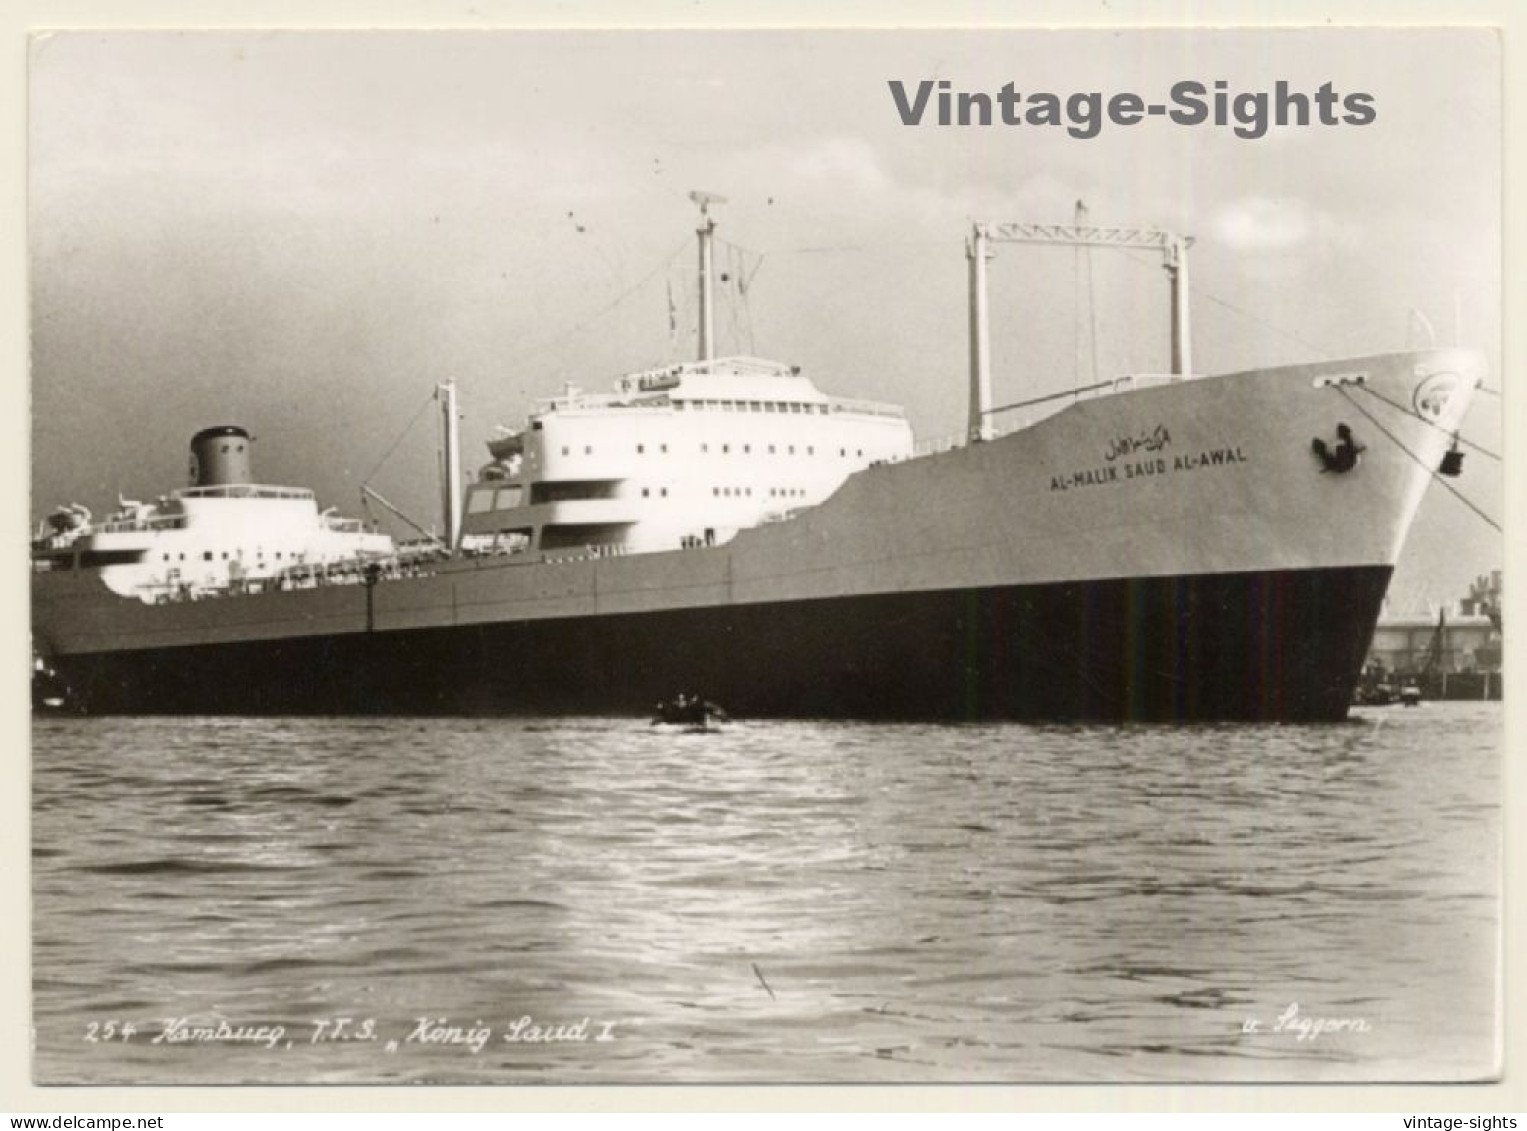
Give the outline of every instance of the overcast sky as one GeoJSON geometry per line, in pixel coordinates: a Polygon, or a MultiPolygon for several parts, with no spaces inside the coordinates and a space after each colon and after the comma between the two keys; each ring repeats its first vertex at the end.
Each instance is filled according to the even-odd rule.
{"type": "MultiPolygon", "coordinates": [[[[532,400],[572,382],[603,390],[619,372],[693,356],[693,188],[720,192],[721,348],[800,364],[828,392],[905,403],[920,437],[955,432],[964,420],[967,359],[964,235],[972,219],[1068,222],[1079,198],[1096,224],[1160,225],[1193,235],[1195,368],[1208,372],[1404,348],[1415,308],[1451,343],[1457,324],[1500,376],[1500,69],[1490,32],[1340,31],[1291,32],[727,32],[60,33],[33,43],[30,90],[34,517],[68,499],[102,510],[122,493],[148,499],[184,483],[188,436],[205,424],[241,422],[254,431],[260,480],[315,487],[324,502],[355,513],[359,487],[442,378],[459,381],[470,466],[496,423],[520,423],[532,400]],[[965,129],[902,125],[886,81],[948,78],[959,89],[1133,92],[1160,102],[1177,80],[1229,80],[1232,89],[1368,91],[1378,114],[1372,125],[1275,129],[1259,141],[1156,119],[1084,140],[1044,127],[965,129]]],[[[1003,247],[992,271],[994,374],[998,403],[1167,363],[1167,287],[1150,254],[1093,253],[1089,264],[1073,250],[1003,247]]],[[[1456,597],[1473,574],[1501,565],[1500,537],[1439,488],[1432,489],[1392,590],[1400,604],[1456,597]]],[[[427,516],[436,497],[433,437],[416,427],[371,481],[382,493],[427,516]]],[[[1472,455],[1457,486],[1497,520],[1503,515],[1499,465],[1472,455]]],[[[1501,450],[1499,400],[1481,397],[1465,434],[1501,450]]]]}

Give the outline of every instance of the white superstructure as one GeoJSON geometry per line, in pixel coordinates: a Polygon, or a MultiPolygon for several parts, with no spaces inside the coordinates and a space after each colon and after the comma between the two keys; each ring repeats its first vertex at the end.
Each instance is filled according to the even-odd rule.
{"type": "Polygon", "coordinates": [[[359,581],[364,563],[394,554],[391,536],[365,529],[360,521],[336,517],[329,510],[319,511],[313,491],[250,483],[248,451],[252,438],[235,425],[201,430],[192,440],[192,485],[150,503],[122,500],[120,509],[97,523],[83,506],[64,507],[47,517],[33,545],[34,570],[96,570],[111,591],[151,602],[191,599],[206,595],[312,583],[351,570],[359,581]]]}
{"type": "Polygon", "coordinates": [[[521,427],[488,444],[493,458],[468,490],[460,546],[466,553],[624,554],[720,545],[745,529],[784,518],[826,500],[854,473],[872,465],[911,457],[914,445],[911,428],[899,406],[829,397],[795,367],[750,357],[714,358],[711,206],[725,201],[714,193],[690,193],[702,214],[698,230],[700,303],[699,360],[623,376],[610,394],[588,394],[569,384],[563,396],[541,402],[521,427]]]}
{"type": "Polygon", "coordinates": [[[611,394],[585,394],[573,388],[533,410],[525,427],[489,444],[494,457],[467,492],[462,547],[468,551],[589,551],[600,554],[654,551],[724,543],[741,530],[783,517],[826,500],[852,473],[877,463],[907,458],[914,448],[910,426],[898,406],[828,397],[796,369],[755,358],[735,357],[672,366],[622,377],[611,394]]]}

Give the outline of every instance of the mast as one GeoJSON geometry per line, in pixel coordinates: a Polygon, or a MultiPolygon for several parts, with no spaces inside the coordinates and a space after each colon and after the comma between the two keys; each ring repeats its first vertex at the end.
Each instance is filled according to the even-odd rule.
{"type": "Polygon", "coordinates": [[[1188,300],[1189,282],[1187,255],[1188,241],[1179,235],[1172,235],[1166,250],[1166,260],[1164,267],[1170,279],[1172,320],[1171,353],[1172,374],[1179,380],[1192,374],[1191,344],[1188,300]]]}
{"type": "MultiPolygon", "coordinates": [[[[1171,285],[1171,371],[1177,381],[1192,375],[1187,254],[1193,238],[1157,229],[1098,227],[1079,223],[1070,225],[1017,222],[975,223],[967,245],[967,256],[970,262],[970,398],[968,439],[973,442],[990,438],[992,432],[989,417],[996,411],[991,406],[989,311],[986,290],[986,265],[993,242],[1146,249],[1161,251],[1171,285]]],[[[1083,209],[1077,216],[1086,217],[1083,209]]]]}
{"type": "Polygon", "coordinates": [[[436,386],[436,399],[441,404],[442,424],[442,472],[441,481],[444,542],[453,554],[456,550],[460,538],[462,492],[459,429],[456,389],[454,381],[448,380],[436,386]]]}
{"type": "Polygon", "coordinates": [[[991,385],[989,346],[989,319],[986,280],[986,264],[990,256],[987,230],[984,224],[975,223],[967,248],[970,274],[970,387],[967,441],[972,443],[990,439],[991,385]]]}
{"type": "Polygon", "coordinates": [[[712,246],[715,223],[709,213],[709,205],[725,203],[726,197],[698,190],[689,192],[690,199],[701,207],[701,223],[698,229],[699,337],[698,360],[703,363],[714,359],[715,342],[714,331],[714,307],[712,289],[712,246]]]}

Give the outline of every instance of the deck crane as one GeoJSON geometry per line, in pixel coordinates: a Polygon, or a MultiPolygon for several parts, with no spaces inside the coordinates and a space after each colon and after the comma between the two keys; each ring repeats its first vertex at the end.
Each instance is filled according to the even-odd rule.
{"type": "Polygon", "coordinates": [[[986,263],[993,256],[989,246],[994,242],[1059,244],[1080,247],[1104,247],[1159,250],[1171,285],[1171,370],[1176,380],[1192,374],[1188,292],[1189,288],[1187,253],[1193,239],[1159,229],[1098,227],[1078,224],[1002,223],[975,222],[966,250],[970,266],[970,396],[968,441],[975,442],[991,438],[992,397],[991,392],[989,314],[986,281],[986,263]]]}

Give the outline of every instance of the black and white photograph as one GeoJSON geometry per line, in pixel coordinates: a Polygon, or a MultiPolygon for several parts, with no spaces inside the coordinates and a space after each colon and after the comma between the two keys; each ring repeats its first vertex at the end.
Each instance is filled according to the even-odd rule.
{"type": "Polygon", "coordinates": [[[1202,28],[36,29],[27,40],[26,237],[30,367],[30,1078],[35,1085],[332,1085],[1484,1083],[1503,1071],[1503,66],[1493,28],[1202,28]]]}

